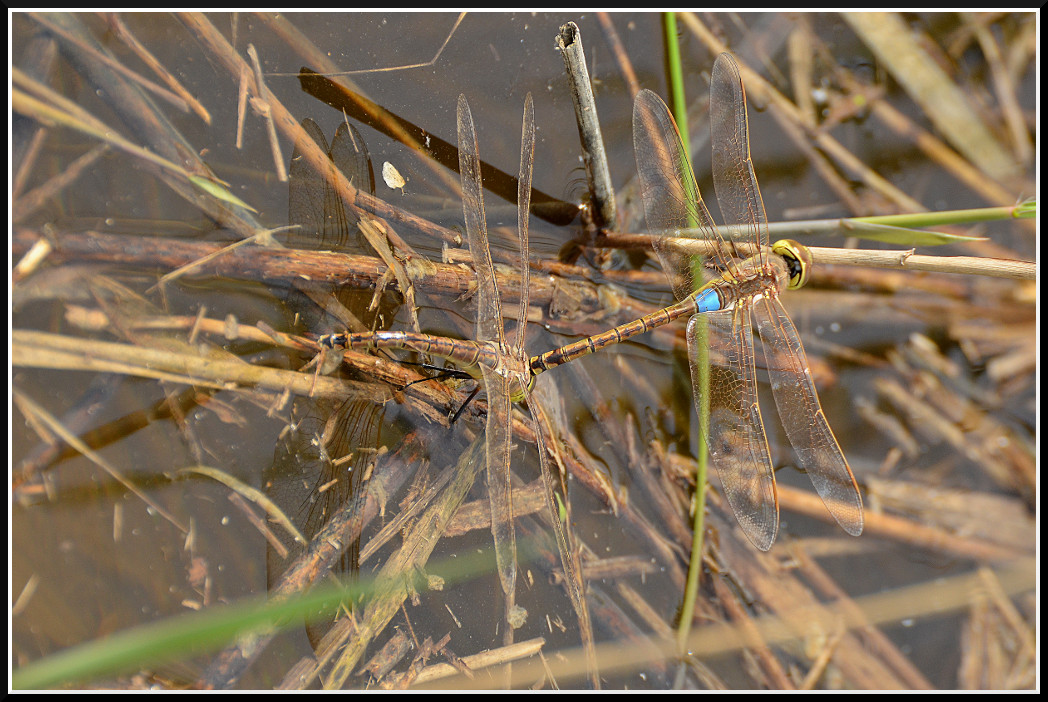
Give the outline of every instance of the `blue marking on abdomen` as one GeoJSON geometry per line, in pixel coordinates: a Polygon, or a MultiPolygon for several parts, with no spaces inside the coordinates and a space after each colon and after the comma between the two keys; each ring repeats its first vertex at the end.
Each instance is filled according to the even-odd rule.
{"type": "Polygon", "coordinates": [[[722,308],[720,297],[715,288],[711,288],[697,295],[695,300],[698,312],[708,312],[717,311],[722,308]]]}

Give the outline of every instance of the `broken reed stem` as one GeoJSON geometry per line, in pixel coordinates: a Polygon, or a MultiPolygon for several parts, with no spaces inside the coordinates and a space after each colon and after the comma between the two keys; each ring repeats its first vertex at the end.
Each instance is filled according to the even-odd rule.
{"type": "Polygon", "coordinates": [[[614,227],[616,222],[615,193],[612,184],[597,113],[579,30],[576,24],[571,22],[561,27],[556,40],[562,54],[569,80],[583,152],[584,161],[589,180],[594,206],[593,212],[596,223],[602,228],[614,227]]]}

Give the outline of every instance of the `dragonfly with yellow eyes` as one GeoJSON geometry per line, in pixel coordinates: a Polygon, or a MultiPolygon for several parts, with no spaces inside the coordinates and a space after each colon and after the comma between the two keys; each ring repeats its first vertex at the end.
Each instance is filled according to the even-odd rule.
{"type": "Polygon", "coordinates": [[[736,61],[726,52],[716,59],[711,76],[710,105],[713,186],[728,230],[718,229],[703,201],[677,128],[664,102],[653,91],[640,91],[634,105],[634,146],[648,225],[655,236],[653,244],[680,302],[636,321],[538,356],[530,362],[535,374],[691,314],[687,335],[695,405],[701,418],[705,401],[701,391],[701,344],[708,343],[711,372],[708,395],[709,419],[704,438],[721,478],[725,496],[748,539],[760,550],[769,550],[777,535],[779,522],[775,477],[758,400],[752,327],[755,321],[780,419],[800,465],[806,471],[829,512],[847,533],[858,536],[863,528],[862,501],[852,473],[822,411],[799,335],[778,297],[783,290],[799,288],[806,282],[812,259],[806,247],[786,239],[769,247],[766,215],[750,156],[745,93],[736,61]],[[707,275],[708,281],[699,288],[690,257],[674,250],[669,237],[701,238],[711,245],[715,270],[707,275]],[[728,256],[732,239],[753,244],[759,253],[740,262],[728,256]]]}

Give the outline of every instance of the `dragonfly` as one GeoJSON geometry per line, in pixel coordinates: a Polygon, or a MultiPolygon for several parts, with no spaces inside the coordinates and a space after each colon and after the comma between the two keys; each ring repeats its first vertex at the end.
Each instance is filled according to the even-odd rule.
{"type": "Polygon", "coordinates": [[[822,410],[798,331],[779,299],[781,291],[804,286],[813,261],[807,247],[790,240],[777,241],[769,250],[766,214],[751,160],[745,94],[737,62],[726,52],[717,58],[712,69],[710,101],[714,186],[727,231],[717,227],[703,201],[678,130],[663,100],[647,89],[638,93],[633,115],[635,153],[649,229],[658,234],[653,243],[679,302],[645,317],[532,358],[530,365],[534,375],[685,316],[690,316],[687,333],[694,402],[701,418],[704,404],[699,377],[703,370],[702,343],[708,343],[710,365],[709,414],[704,439],[718,471],[727,501],[747,538],[757,549],[768,551],[777,537],[779,517],[775,477],[758,400],[752,327],[756,324],[779,416],[791,445],[830,514],[846,532],[857,537],[863,530],[862,500],[853,475],[822,410]],[[691,259],[672,248],[670,237],[700,238],[712,245],[716,273],[707,272],[708,281],[698,287],[691,259]],[[741,262],[730,256],[732,234],[758,247],[759,253],[741,262]]]}
{"type": "MultiPolygon", "coordinates": [[[[545,501],[554,529],[570,595],[585,632],[589,632],[588,612],[582,595],[580,569],[574,549],[569,548],[569,534],[558,516],[551,473],[542,447],[546,442],[539,404],[529,397],[534,378],[524,346],[529,297],[528,226],[535,138],[533,99],[529,93],[525,100],[518,193],[518,242],[522,261],[518,321],[512,342],[507,339],[503,323],[501,302],[487,236],[480,157],[472,115],[464,94],[459,96],[457,110],[459,161],[465,227],[477,277],[476,341],[460,340],[410,332],[395,331],[333,334],[319,338],[319,344],[335,348],[406,349],[447,359],[482,382],[487,393],[488,407],[485,431],[485,457],[493,539],[498,573],[506,604],[506,642],[511,642],[512,630],[523,624],[524,610],[515,604],[517,566],[515,529],[513,518],[510,464],[513,402],[528,403],[540,449],[540,468],[545,484],[545,501]]],[[[592,641],[588,640],[585,647],[592,650],[592,641]]]]}

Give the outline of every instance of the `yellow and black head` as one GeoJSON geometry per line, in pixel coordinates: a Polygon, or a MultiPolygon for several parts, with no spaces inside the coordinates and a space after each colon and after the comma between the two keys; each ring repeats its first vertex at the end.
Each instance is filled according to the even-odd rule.
{"type": "Polygon", "coordinates": [[[772,252],[785,258],[789,271],[789,277],[788,289],[797,289],[803,287],[807,282],[813,262],[812,256],[807,247],[793,240],[783,239],[772,244],[772,252]]]}

